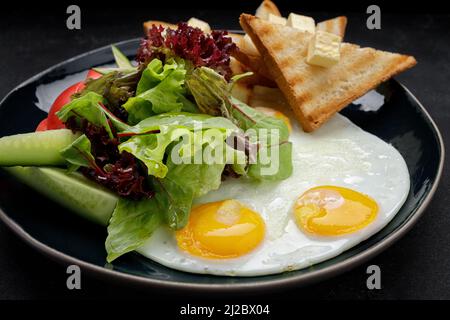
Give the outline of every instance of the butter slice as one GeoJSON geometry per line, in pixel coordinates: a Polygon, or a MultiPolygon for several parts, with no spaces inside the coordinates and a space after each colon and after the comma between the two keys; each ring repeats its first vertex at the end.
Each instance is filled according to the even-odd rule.
{"type": "Polygon", "coordinates": [[[306,16],[290,13],[287,20],[287,26],[289,26],[300,30],[305,32],[309,32],[313,34],[315,33],[315,22],[313,18],[306,16]]]}
{"type": "Polygon", "coordinates": [[[287,21],[287,19],[286,18],[271,14],[270,12],[267,20],[270,22],[275,24],[286,25],[287,21]]]}
{"type": "Polygon", "coordinates": [[[193,17],[188,20],[187,24],[192,27],[201,29],[202,31],[206,33],[210,33],[211,31],[210,25],[206,22],[202,20],[193,17]]]}
{"type": "Polygon", "coordinates": [[[307,60],[306,60],[308,64],[320,66],[325,67],[330,67],[337,63],[340,59],[340,45],[342,40],[341,37],[335,34],[323,31],[317,31],[310,41],[308,49],[307,60]]]}

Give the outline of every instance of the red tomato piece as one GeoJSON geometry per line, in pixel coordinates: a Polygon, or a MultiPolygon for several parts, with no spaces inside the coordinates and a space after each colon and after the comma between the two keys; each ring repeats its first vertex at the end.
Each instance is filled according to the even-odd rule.
{"type": "Polygon", "coordinates": [[[48,122],[47,126],[49,130],[65,128],[64,124],[60,120],[56,115],[56,111],[57,112],[65,105],[71,101],[71,96],[76,93],[80,91],[85,87],[84,82],[80,82],[71,86],[65,90],[57,97],[49,111],[48,118],[48,122]]]}
{"type": "Polygon", "coordinates": [[[37,127],[35,131],[37,132],[40,131],[46,131],[47,129],[47,118],[46,118],[42,120],[37,127]]]}
{"type": "Polygon", "coordinates": [[[97,79],[101,77],[103,75],[97,72],[92,69],[91,68],[88,72],[87,77],[86,75],[86,80],[90,78],[91,79],[97,79]]]}
{"type": "MultiPolygon", "coordinates": [[[[48,130],[65,128],[64,124],[60,120],[56,115],[56,111],[57,112],[65,105],[71,101],[71,97],[72,95],[81,91],[84,89],[85,85],[84,81],[75,84],[71,86],[62,92],[55,100],[49,111],[47,125],[48,130]]],[[[86,79],[97,79],[103,75],[91,69],[88,72],[86,79]]]]}

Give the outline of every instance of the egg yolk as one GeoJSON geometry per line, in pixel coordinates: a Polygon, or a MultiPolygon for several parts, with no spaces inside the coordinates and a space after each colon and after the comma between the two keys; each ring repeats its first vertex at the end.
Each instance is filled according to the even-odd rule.
{"type": "Polygon", "coordinates": [[[285,122],[285,123],[288,128],[289,132],[292,132],[292,126],[290,121],[288,117],[281,112],[271,108],[265,107],[255,107],[255,110],[257,110],[265,114],[266,115],[274,117],[281,120],[285,122]]]}
{"type": "Polygon", "coordinates": [[[192,209],[188,223],[184,228],[176,232],[176,238],[179,248],[195,256],[214,259],[233,258],[247,254],[258,246],[264,238],[265,230],[265,225],[260,215],[245,206],[236,200],[224,200],[224,201],[208,203],[196,206],[192,209]]]}
{"type": "Polygon", "coordinates": [[[321,236],[336,236],[351,233],[361,229],[370,224],[376,217],[378,210],[378,206],[376,202],[368,196],[347,188],[332,186],[320,186],[308,190],[298,198],[294,206],[294,214],[297,226],[308,233],[321,236]]]}

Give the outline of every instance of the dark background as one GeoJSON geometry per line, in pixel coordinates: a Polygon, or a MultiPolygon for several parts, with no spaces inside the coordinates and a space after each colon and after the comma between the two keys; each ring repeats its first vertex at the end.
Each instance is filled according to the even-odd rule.
{"type": "MultiPolygon", "coordinates": [[[[260,1],[233,2],[190,1],[178,6],[175,2],[165,3],[166,7],[156,7],[148,2],[144,7],[136,1],[124,8],[125,3],[116,4],[96,2],[95,7],[81,1],[82,29],[78,31],[68,31],[65,25],[67,4],[50,5],[40,2],[38,7],[30,7],[22,3],[3,5],[0,15],[0,97],[28,78],[52,65],[89,50],[123,40],[141,36],[141,21],[152,19],[174,22],[185,20],[193,16],[207,20],[215,28],[239,29],[238,16],[243,11],[252,13],[260,1]]],[[[289,299],[450,299],[450,220],[448,207],[450,186],[448,170],[444,170],[440,186],[433,200],[420,221],[405,237],[367,264],[327,281],[304,288],[286,291],[274,295],[260,293],[252,298],[261,302],[274,300],[283,301],[289,299]],[[380,265],[382,272],[382,289],[370,291],[366,287],[366,267],[371,264],[380,265]]],[[[398,77],[416,96],[423,104],[436,122],[446,142],[449,135],[450,99],[450,14],[438,1],[426,1],[419,6],[410,2],[398,2],[394,5],[385,1],[378,1],[382,11],[382,30],[371,31],[365,28],[367,4],[337,1],[328,6],[323,2],[295,5],[286,1],[277,1],[284,16],[292,11],[311,15],[318,21],[341,14],[347,15],[349,19],[346,37],[347,41],[382,49],[412,54],[419,62],[415,68],[398,77]]],[[[69,291],[66,287],[66,267],[58,265],[32,250],[0,223],[0,299],[97,298],[152,298],[173,299],[173,295],[162,292],[143,291],[101,281],[83,274],[81,291],[69,291]]],[[[181,298],[187,303],[189,298],[177,296],[179,302],[181,298]]]]}

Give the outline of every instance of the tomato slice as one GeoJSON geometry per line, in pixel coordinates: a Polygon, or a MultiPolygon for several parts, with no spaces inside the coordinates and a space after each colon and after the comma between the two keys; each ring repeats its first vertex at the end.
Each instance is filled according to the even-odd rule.
{"type": "Polygon", "coordinates": [[[35,131],[37,132],[40,131],[46,131],[47,129],[47,118],[46,118],[42,120],[37,127],[35,131]]]}
{"type": "Polygon", "coordinates": [[[57,112],[65,105],[71,101],[71,96],[76,93],[80,91],[85,87],[84,82],[78,82],[65,90],[56,98],[49,111],[48,117],[47,128],[49,130],[65,128],[64,124],[60,120],[56,115],[56,111],[57,112]]]}
{"type": "Polygon", "coordinates": [[[89,79],[97,79],[101,77],[102,75],[102,74],[97,72],[92,69],[91,68],[88,72],[87,77],[86,75],[86,80],[89,79]]]}
{"type": "MultiPolygon", "coordinates": [[[[84,89],[85,85],[84,81],[75,84],[71,86],[65,90],[56,98],[49,111],[47,125],[47,130],[60,129],[66,127],[64,125],[56,115],[56,111],[57,112],[65,105],[71,101],[71,96],[76,93],[84,89]]],[[[87,73],[86,79],[97,79],[103,75],[91,69],[87,73]]]]}

